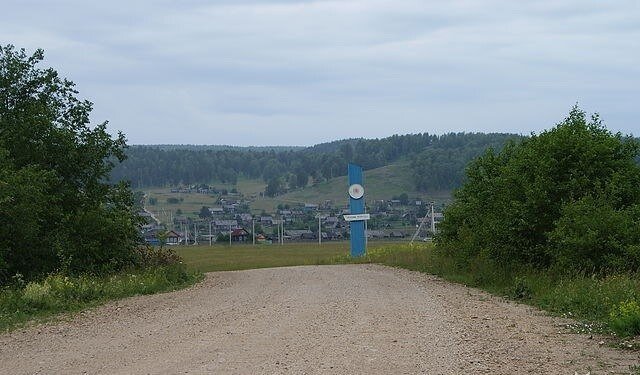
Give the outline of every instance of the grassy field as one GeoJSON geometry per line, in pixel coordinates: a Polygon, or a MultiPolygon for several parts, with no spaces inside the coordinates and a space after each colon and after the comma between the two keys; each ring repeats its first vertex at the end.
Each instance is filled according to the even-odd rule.
{"type": "MultiPolygon", "coordinates": [[[[334,264],[350,262],[349,255],[349,241],[333,241],[320,244],[314,243],[287,243],[283,245],[225,245],[176,247],[176,252],[182,257],[184,262],[190,269],[201,272],[206,272],[289,266],[334,264]]],[[[375,249],[387,247],[398,242],[379,241],[381,242],[369,242],[369,249],[375,249]]]]}

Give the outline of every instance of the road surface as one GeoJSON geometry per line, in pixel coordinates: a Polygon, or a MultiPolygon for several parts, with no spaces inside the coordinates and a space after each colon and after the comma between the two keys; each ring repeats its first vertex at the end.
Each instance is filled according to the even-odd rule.
{"type": "Polygon", "coordinates": [[[568,374],[630,373],[630,366],[639,364],[637,352],[613,349],[599,343],[600,339],[571,333],[562,326],[569,321],[547,316],[540,311],[427,275],[375,265],[339,265],[335,266],[311,266],[210,273],[202,283],[185,290],[156,295],[133,297],[83,312],[68,320],[33,326],[0,336],[0,372],[8,374],[256,374],[568,374]]]}

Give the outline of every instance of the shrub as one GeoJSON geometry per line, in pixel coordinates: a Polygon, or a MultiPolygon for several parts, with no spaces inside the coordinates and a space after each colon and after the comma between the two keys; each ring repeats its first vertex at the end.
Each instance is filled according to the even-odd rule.
{"type": "Polygon", "coordinates": [[[507,266],[530,265],[543,269],[558,263],[574,272],[588,269],[592,272],[606,272],[620,269],[634,271],[638,269],[638,247],[640,243],[640,223],[637,215],[640,210],[640,167],[634,159],[639,154],[640,144],[632,138],[608,132],[596,114],[588,121],[584,112],[575,106],[564,121],[552,129],[525,139],[518,143],[507,144],[499,154],[490,149],[467,167],[467,181],[455,194],[455,200],[446,210],[436,243],[460,260],[470,260],[480,256],[507,266]],[[631,262],[627,261],[627,255],[633,255],[631,262]]]}
{"type": "Polygon", "coordinates": [[[610,322],[610,326],[619,336],[623,337],[632,336],[640,334],[640,305],[634,300],[622,302],[612,309],[609,316],[610,322]]]}
{"type": "Polygon", "coordinates": [[[30,306],[36,308],[44,308],[49,307],[52,303],[51,288],[49,284],[45,282],[43,283],[30,282],[26,286],[22,295],[22,299],[30,306]]]}

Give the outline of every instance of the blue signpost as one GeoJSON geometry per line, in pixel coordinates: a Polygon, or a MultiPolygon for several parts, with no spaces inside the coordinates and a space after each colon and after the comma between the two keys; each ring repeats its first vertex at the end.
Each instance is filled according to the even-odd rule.
{"type": "Polygon", "coordinates": [[[350,163],[348,166],[349,192],[350,202],[350,215],[345,215],[345,219],[350,222],[351,257],[360,257],[366,255],[365,222],[369,215],[365,214],[365,206],[363,180],[363,172],[362,167],[350,163]]]}

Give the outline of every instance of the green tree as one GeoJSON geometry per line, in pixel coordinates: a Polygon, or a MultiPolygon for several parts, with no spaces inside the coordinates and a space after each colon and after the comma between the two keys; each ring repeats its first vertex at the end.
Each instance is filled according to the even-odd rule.
{"type": "Polygon", "coordinates": [[[199,217],[202,218],[208,218],[212,217],[211,210],[210,212],[209,207],[205,206],[202,206],[199,213],[199,217]]]}
{"type": "Polygon", "coordinates": [[[618,261],[620,257],[638,243],[627,235],[624,228],[628,214],[625,210],[635,210],[640,203],[640,168],[634,160],[639,150],[638,142],[631,138],[609,132],[596,114],[589,121],[583,111],[575,106],[564,121],[550,130],[523,140],[519,143],[511,142],[499,153],[490,150],[470,164],[467,170],[467,182],[455,194],[455,202],[446,209],[444,221],[440,225],[439,245],[465,259],[477,256],[486,256],[498,262],[528,264],[544,267],[560,264],[578,269],[587,266],[600,270],[618,261]],[[577,251],[582,246],[579,234],[590,232],[609,233],[608,239],[592,242],[586,250],[577,251]],[[590,210],[604,214],[606,224],[595,226],[595,221],[586,217],[590,210]],[[623,236],[626,242],[621,247],[615,244],[623,236]],[[561,248],[567,244],[572,249],[569,253],[561,248]]]}
{"type": "Polygon", "coordinates": [[[120,133],[113,139],[106,131],[106,122],[93,126],[88,123],[93,103],[78,98],[73,82],[59,77],[54,69],[41,69],[37,66],[44,58],[43,50],[37,50],[32,56],[9,45],[0,47],[0,190],[1,215],[4,220],[0,242],[0,283],[17,272],[32,277],[58,270],[73,272],[100,272],[120,269],[136,262],[134,249],[139,239],[137,228],[139,220],[134,210],[134,199],[127,185],[123,183],[112,185],[108,183],[109,174],[115,163],[124,160],[125,137],[120,133]]]}

